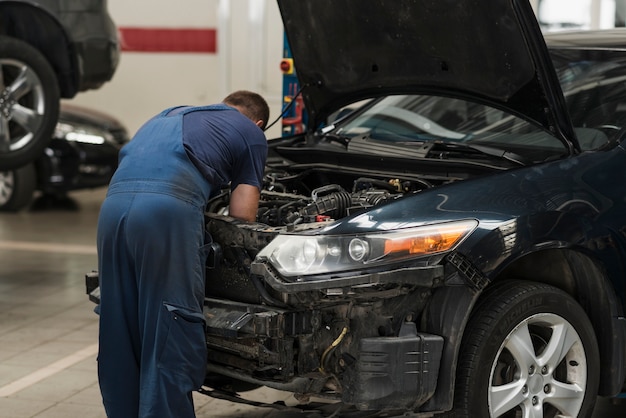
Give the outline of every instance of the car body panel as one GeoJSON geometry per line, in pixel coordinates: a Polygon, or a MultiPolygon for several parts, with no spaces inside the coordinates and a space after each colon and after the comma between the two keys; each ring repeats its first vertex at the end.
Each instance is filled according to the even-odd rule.
{"type": "Polygon", "coordinates": [[[119,63],[120,55],[120,47],[117,29],[108,12],[106,0],[85,0],[66,2],[55,0],[30,1],[0,0],[0,33],[21,39],[37,46],[53,65],[58,74],[62,97],[72,99],[78,92],[99,88],[113,77],[119,63]],[[38,30],[32,31],[35,26],[38,30]]]}
{"type": "Polygon", "coordinates": [[[538,24],[527,1],[490,1],[479,6],[471,2],[396,1],[392,6],[385,2],[373,1],[355,2],[351,0],[307,2],[295,0],[278,0],[287,36],[294,59],[306,106],[313,128],[323,122],[324,118],[342,106],[364,98],[397,92],[432,91],[459,97],[476,97],[509,109],[534,121],[568,141],[573,137],[560,93],[538,24]]]}
{"type": "Polygon", "coordinates": [[[118,164],[118,154],[122,146],[130,140],[129,135],[124,125],[116,118],[103,112],[62,102],[59,123],[71,126],[78,132],[87,130],[107,136],[108,140],[98,143],[92,143],[68,140],[64,132],[57,129],[50,142],[43,154],[35,163],[37,170],[38,184],[37,188],[45,194],[63,194],[72,190],[103,187],[108,184],[118,164]]]}
{"type": "Polygon", "coordinates": [[[16,212],[26,208],[42,208],[57,204],[72,203],[67,200],[67,193],[74,190],[98,188],[108,184],[118,164],[118,155],[121,147],[130,140],[127,129],[119,120],[108,114],[68,103],[62,103],[59,119],[54,132],[41,154],[31,163],[17,169],[7,170],[0,170],[0,211],[16,212]],[[40,192],[41,198],[33,201],[34,192],[40,192]]]}
{"type": "Polygon", "coordinates": [[[72,98],[80,92],[98,88],[112,79],[119,63],[120,51],[117,29],[108,11],[106,0],[81,0],[73,1],[51,0],[0,0],[0,67],[3,81],[0,87],[3,131],[0,137],[0,167],[5,170],[18,168],[34,161],[44,149],[53,131],[58,118],[61,98],[72,98]]]}
{"type": "Polygon", "coordinates": [[[128,142],[128,134],[125,127],[120,120],[107,113],[98,110],[63,102],[60,111],[60,121],[65,122],[81,124],[87,124],[108,131],[118,138],[116,141],[122,144],[128,142]]]}

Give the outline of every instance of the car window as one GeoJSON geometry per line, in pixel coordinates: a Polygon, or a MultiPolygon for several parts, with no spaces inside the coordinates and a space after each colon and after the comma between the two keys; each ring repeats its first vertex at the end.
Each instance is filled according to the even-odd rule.
{"type": "Polygon", "coordinates": [[[591,129],[602,132],[606,137],[605,143],[619,139],[626,124],[626,55],[623,51],[564,49],[550,51],[560,80],[573,125],[584,135],[579,135],[579,141],[582,149],[593,149],[603,145],[600,140],[590,140],[584,133],[591,129]]]}

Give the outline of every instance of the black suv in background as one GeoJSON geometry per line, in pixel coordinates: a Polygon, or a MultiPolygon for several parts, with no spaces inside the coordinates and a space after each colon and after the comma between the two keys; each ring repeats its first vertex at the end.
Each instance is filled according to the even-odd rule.
{"type": "Polygon", "coordinates": [[[72,1],[48,0],[30,1],[0,0],[0,169],[5,170],[22,166],[40,156],[43,149],[50,138],[58,119],[60,98],[73,98],[78,92],[98,88],[111,79],[119,62],[119,47],[117,30],[108,12],[106,0],[90,0],[72,1]]]}

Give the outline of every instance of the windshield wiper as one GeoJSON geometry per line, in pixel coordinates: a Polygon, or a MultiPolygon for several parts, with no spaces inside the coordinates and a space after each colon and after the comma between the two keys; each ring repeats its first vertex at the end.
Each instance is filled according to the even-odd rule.
{"type": "Polygon", "coordinates": [[[332,133],[327,133],[322,136],[322,139],[326,140],[329,142],[336,142],[346,147],[347,147],[351,139],[351,137],[334,133],[330,132],[332,133]]]}
{"type": "Polygon", "coordinates": [[[451,152],[468,153],[473,153],[497,158],[506,160],[521,166],[525,166],[530,163],[524,157],[512,152],[484,145],[463,143],[442,141],[434,141],[433,146],[429,151],[429,156],[445,159],[449,158],[451,152]]]}

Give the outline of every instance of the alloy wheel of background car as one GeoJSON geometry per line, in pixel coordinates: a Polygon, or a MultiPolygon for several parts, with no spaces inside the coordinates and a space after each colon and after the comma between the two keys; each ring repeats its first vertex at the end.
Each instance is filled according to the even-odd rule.
{"type": "Polygon", "coordinates": [[[36,186],[36,172],[33,164],[29,164],[14,170],[0,171],[0,211],[16,212],[26,207],[31,202],[36,186]]]}
{"type": "Polygon", "coordinates": [[[36,159],[49,141],[58,118],[60,102],[60,95],[56,75],[47,60],[39,51],[23,41],[0,35],[0,169],[4,170],[16,168],[36,159]]]}
{"type": "Polygon", "coordinates": [[[545,284],[514,281],[496,286],[481,300],[466,329],[461,351],[455,395],[455,417],[549,417],[570,416],[582,418],[591,416],[595,402],[599,380],[599,355],[593,328],[584,311],[572,297],[558,289],[545,284]]]}

